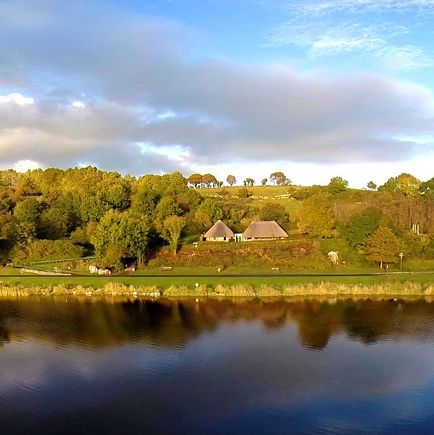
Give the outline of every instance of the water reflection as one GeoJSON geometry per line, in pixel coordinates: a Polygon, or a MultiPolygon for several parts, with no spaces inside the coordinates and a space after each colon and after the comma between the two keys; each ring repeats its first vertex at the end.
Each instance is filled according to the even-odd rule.
{"type": "Polygon", "coordinates": [[[431,433],[434,422],[434,365],[434,303],[424,299],[400,301],[388,300],[259,300],[157,301],[100,299],[34,299],[0,300],[0,432],[8,434],[128,433],[201,434],[372,433],[431,433]]]}
{"type": "Polygon", "coordinates": [[[149,343],[158,346],[183,345],[204,332],[215,330],[221,323],[239,321],[260,321],[264,327],[271,330],[285,327],[288,323],[296,325],[300,343],[309,349],[320,350],[325,348],[334,334],[345,333],[349,338],[368,344],[383,340],[398,340],[405,337],[417,340],[430,340],[434,335],[434,303],[424,299],[413,300],[342,300],[338,301],[304,300],[248,300],[212,300],[196,302],[191,300],[177,301],[122,300],[104,299],[94,300],[77,298],[71,299],[59,298],[45,299],[29,298],[22,300],[0,300],[0,343],[31,338],[50,341],[60,345],[75,343],[83,346],[100,347],[119,345],[126,342],[149,343]]]}

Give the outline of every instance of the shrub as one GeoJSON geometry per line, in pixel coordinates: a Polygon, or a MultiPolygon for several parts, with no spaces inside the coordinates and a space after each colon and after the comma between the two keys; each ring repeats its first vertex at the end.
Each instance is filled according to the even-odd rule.
{"type": "Polygon", "coordinates": [[[11,254],[14,263],[23,263],[36,261],[57,260],[73,258],[77,258],[83,256],[83,248],[74,244],[69,240],[61,239],[63,240],[36,240],[30,243],[24,248],[15,247],[11,254]]]}

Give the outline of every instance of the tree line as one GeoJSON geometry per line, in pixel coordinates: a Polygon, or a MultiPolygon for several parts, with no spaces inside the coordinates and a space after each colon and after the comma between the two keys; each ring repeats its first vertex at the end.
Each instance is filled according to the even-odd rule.
{"type": "MultiPolygon", "coordinates": [[[[279,186],[287,186],[288,196],[298,205],[290,214],[284,203],[269,199],[259,204],[249,200],[251,186],[241,187],[235,196],[228,195],[224,187],[217,191],[216,198],[204,197],[194,188],[200,186],[178,172],[164,175],[122,176],[115,172],[106,172],[93,167],[62,170],[55,168],[18,173],[12,170],[0,171],[0,260],[4,263],[11,261],[18,264],[32,261],[80,257],[86,255],[96,255],[100,266],[120,269],[127,264],[144,263],[165,245],[175,254],[182,237],[186,242],[195,240],[217,220],[222,219],[236,232],[242,232],[252,220],[275,220],[295,237],[330,240],[337,246],[344,239],[347,249],[371,262],[396,263],[402,251],[407,258],[434,259],[434,178],[423,183],[410,174],[401,174],[391,178],[382,186],[364,190],[348,189],[348,182],[340,177],[333,177],[327,186],[300,187],[291,185],[290,179],[280,172],[270,173],[270,181],[279,186]]],[[[228,184],[235,184],[237,179],[228,177],[228,184]]],[[[205,177],[210,186],[215,182],[209,177],[205,177]]]]}
{"type": "MultiPolygon", "coordinates": [[[[222,181],[218,181],[216,177],[212,174],[206,174],[202,175],[197,173],[193,173],[187,179],[188,185],[195,188],[209,188],[222,187],[225,183],[222,181]]],[[[277,171],[270,174],[270,177],[261,179],[261,185],[265,187],[269,181],[275,185],[280,186],[287,186],[292,184],[291,180],[281,171],[277,171]]],[[[255,179],[249,177],[244,178],[240,184],[246,187],[250,186],[251,187],[256,184],[255,179]]],[[[231,187],[237,184],[237,178],[233,175],[229,174],[226,178],[227,185],[231,187]]]]}

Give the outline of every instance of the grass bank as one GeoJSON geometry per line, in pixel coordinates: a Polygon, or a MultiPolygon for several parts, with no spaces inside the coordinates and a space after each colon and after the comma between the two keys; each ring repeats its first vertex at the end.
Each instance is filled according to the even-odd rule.
{"type": "Polygon", "coordinates": [[[233,277],[227,276],[193,277],[148,277],[142,276],[120,277],[54,277],[26,276],[0,277],[0,296],[63,295],[110,296],[176,297],[204,297],[208,296],[243,297],[323,296],[434,296],[434,274],[406,274],[402,275],[356,276],[266,277],[233,277]]]}

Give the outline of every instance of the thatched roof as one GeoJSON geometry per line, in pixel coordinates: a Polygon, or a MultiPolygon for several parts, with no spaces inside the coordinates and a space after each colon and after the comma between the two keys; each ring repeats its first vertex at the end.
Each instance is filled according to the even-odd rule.
{"type": "Polygon", "coordinates": [[[232,230],[220,220],[219,220],[204,234],[204,238],[233,238],[234,234],[232,230]]]}
{"type": "Polygon", "coordinates": [[[255,221],[257,222],[252,222],[243,234],[244,239],[253,238],[287,238],[288,234],[278,225],[276,221],[255,221]]]}

